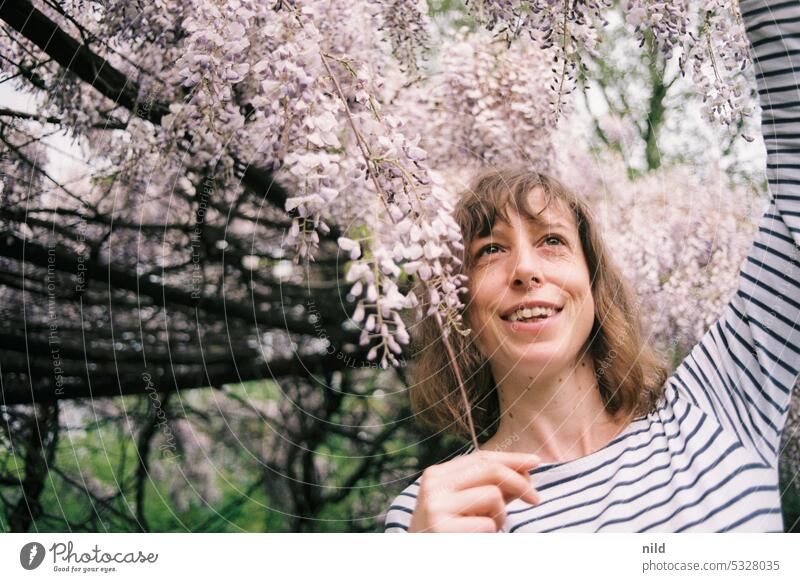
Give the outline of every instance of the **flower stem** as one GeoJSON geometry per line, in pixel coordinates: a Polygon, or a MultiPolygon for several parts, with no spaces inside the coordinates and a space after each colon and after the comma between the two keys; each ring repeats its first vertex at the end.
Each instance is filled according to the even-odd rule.
{"type": "Polygon", "coordinates": [[[471,412],[471,406],[456,358],[456,356],[438,310],[436,311],[436,319],[442,333],[442,340],[445,346],[460,392],[465,410],[465,415],[469,432],[473,447],[475,451],[479,451],[479,445],[471,412]]]}

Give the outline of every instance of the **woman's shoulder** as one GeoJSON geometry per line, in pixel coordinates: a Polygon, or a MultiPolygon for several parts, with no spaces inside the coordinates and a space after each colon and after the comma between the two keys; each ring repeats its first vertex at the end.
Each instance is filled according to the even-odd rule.
{"type": "Polygon", "coordinates": [[[398,495],[394,499],[387,510],[385,522],[385,532],[407,532],[415,506],[420,484],[419,478],[408,486],[398,495]]]}

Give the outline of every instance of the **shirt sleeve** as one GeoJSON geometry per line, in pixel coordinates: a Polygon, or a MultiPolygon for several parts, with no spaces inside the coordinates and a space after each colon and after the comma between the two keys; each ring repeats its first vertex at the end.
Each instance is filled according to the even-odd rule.
{"type": "Polygon", "coordinates": [[[757,452],[763,460],[773,466],[777,465],[780,441],[800,365],[800,262],[800,48],[800,3],[796,0],[740,0],[743,20],[752,49],[762,115],[762,131],[767,152],[767,174],[769,189],[768,209],[761,219],[756,237],[740,270],[737,291],[721,316],[668,381],[668,385],[706,412],[714,415],[725,428],[735,431],[743,445],[757,452]]]}
{"type": "Polygon", "coordinates": [[[414,509],[419,488],[419,479],[409,486],[399,495],[394,499],[387,511],[384,527],[384,533],[407,533],[414,509]]]}

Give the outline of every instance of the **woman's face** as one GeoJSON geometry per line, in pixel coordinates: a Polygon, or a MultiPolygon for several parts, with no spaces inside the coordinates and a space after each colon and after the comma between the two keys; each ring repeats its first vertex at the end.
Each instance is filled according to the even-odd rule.
{"type": "MultiPolygon", "coordinates": [[[[561,370],[575,365],[583,355],[581,351],[590,335],[594,320],[594,305],[589,274],[573,214],[565,205],[555,201],[534,220],[523,217],[512,208],[508,209],[509,224],[498,218],[488,236],[475,239],[468,248],[474,261],[470,276],[467,320],[475,335],[478,348],[490,361],[496,380],[513,370],[526,373],[532,378],[543,370],[561,370]]],[[[543,192],[539,188],[530,194],[530,208],[535,211],[543,208],[545,203],[543,192]]]]}

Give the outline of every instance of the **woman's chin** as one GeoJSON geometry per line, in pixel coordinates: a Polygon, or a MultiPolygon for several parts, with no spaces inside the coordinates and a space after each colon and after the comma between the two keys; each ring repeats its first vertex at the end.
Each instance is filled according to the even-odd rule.
{"type": "Polygon", "coordinates": [[[539,373],[554,367],[561,367],[563,352],[553,349],[544,349],[544,346],[537,346],[518,351],[509,355],[513,370],[518,373],[523,371],[528,375],[539,373]]]}

